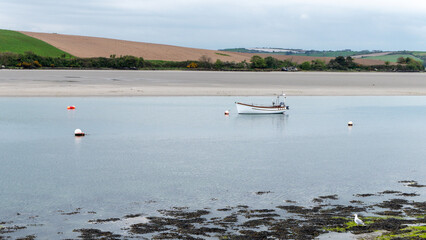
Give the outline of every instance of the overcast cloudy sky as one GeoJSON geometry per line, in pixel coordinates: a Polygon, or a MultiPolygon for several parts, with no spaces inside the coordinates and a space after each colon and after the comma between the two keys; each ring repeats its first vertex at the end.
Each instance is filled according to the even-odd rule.
{"type": "Polygon", "coordinates": [[[426,0],[269,0],[154,0],[75,0],[69,1],[47,0],[0,0],[0,29],[5,29],[102,37],[200,48],[215,49],[238,47],[273,47],[327,50],[347,49],[362,50],[426,50],[426,0]]]}

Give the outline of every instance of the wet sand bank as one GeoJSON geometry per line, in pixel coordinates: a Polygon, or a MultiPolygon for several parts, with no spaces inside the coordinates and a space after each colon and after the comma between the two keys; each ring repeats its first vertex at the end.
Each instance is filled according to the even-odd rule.
{"type": "Polygon", "coordinates": [[[107,70],[0,70],[0,97],[35,97],[39,96],[54,97],[95,96],[268,96],[284,92],[289,96],[395,96],[426,95],[426,73],[387,73],[365,72],[355,73],[349,72],[223,72],[191,71],[129,71],[107,70]]]}

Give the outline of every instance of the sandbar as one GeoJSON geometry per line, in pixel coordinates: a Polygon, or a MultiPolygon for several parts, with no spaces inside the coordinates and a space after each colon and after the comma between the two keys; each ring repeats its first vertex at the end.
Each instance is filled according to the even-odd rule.
{"type": "Polygon", "coordinates": [[[289,96],[415,96],[426,96],[426,73],[404,73],[394,72],[390,73],[376,72],[253,72],[199,71],[165,71],[101,70],[15,70],[1,69],[0,74],[0,97],[68,97],[91,96],[267,96],[285,93],[289,96]]]}

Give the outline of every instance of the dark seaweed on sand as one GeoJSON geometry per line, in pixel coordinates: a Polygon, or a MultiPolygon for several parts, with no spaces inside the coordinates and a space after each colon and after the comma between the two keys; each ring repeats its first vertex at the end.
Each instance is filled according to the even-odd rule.
{"type": "MultiPolygon", "coordinates": [[[[299,206],[293,201],[284,201],[285,203],[274,208],[252,209],[248,205],[227,206],[223,208],[219,208],[214,212],[204,209],[192,210],[187,207],[174,207],[167,210],[158,210],[158,216],[147,216],[142,223],[134,223],[120,229],[125,232],[120,234],[109,231],[101,230],[104,224],[112,224],[127,219],[139,217],[143,214],[128,214],[121,218],[113,218],[89,220],[89,223],[95,223],[100,229],[87,228],[75,229],[79,239],[204,239],[208,238],[229,239],[312,239],[330,231],[345,232],[349,231],[354,234],[369,233],[379,230],[384,230],[394,234],[399,234],[409,231],[406,227],[415,224],[424,226],[426,222],[426,202],[418,202],[401,198],[393,198],[369,205],[359,200],[352,200],[349,205],[331,204],[339,198],[336,194],[315,197],[312,206],[299,206]],[[353,223],[353,213],[359,214],[366,224],[363,226],[353,223]]],[[[0,239],[8,239],[9,235],[27,227],[20,225],[15,225],[10,221],[1,221],[0,226],[0,239]]],[[[419,195],[415,193],[403,193],[399,191],[388,190],[375,194],[357,194],[356,197],[380,196],[403,196],[410,197],[419,195]]],[[[67,213],[61,211],[60,214],[73,215],[81,209],[67,213]]],[[[24,239],[33,239],[37,235],[27,235],[24,239]]],[[[32,226],[43,226],[43,224],[32,224],[32,226]]],[[[37,221],[39,218],[31,218],[31,221],[37,221]]],[[[413,180],[408,183],[413,185],[413,180]]]]}

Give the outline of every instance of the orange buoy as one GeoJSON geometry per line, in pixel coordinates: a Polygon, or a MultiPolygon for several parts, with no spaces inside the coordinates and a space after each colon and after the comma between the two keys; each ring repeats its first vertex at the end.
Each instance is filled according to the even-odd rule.
{"type": "Polygon", "coordinates": [[[226,110],[224,113],[224,115],[229,115],[229,110],[226,110]]]}
{"type": "Polygon", "coordinates": [[[69,106],[67,106],[67,109],[70,110],[74,110],[75,108],[75,106],[73,105],[69,106]]]}
{"type": "Polygon", "coordinates": [[[85,135],[84,131],[83,133],[81,129],[76,129],[74,132],[76,137],[77,136],[85,136],[85,135]]]}

